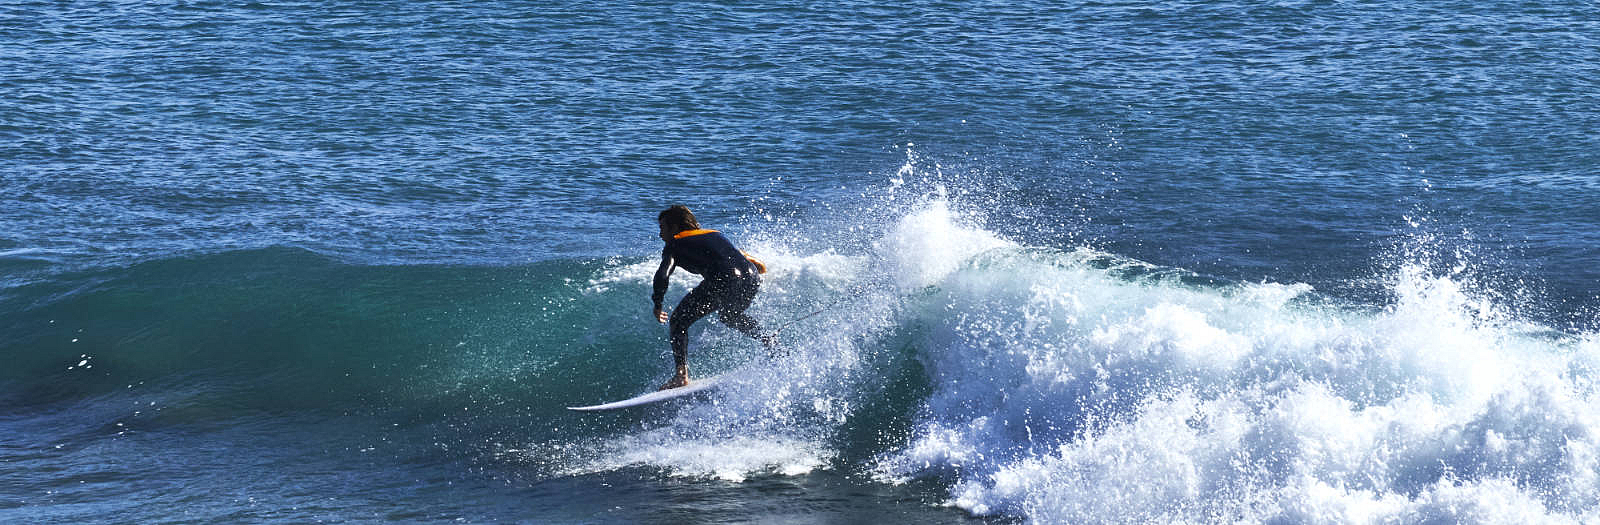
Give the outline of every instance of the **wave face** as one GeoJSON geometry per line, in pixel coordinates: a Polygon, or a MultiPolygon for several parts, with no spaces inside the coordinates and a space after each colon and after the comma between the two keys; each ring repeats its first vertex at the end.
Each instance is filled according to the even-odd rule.
{"type": "MultiPolygon", "coordinates": [[[[644,317],[653,260],[632,258],[557,260],[516,267],[359,266],[288,248],[152,261],[124,269],[86,272],[12,290],[5,322],[12,365],[0,373],[0,402],[15,408],[9,426],[60,429],[32,435],[30,446],[92,441],[108,432],[161,435],[248,425],[350,425],[346,444],[425,462],[459,462],[538,485],[645,468],[672,477],[743,482],[830,471],[862,474],[885,486],[932,486],[933,499],[978,515],[1017,516],[1040,522],[1592,522],[1600,518],[1600,341],[1592,334],[1551,331],[1418,260],[1381,279],[1393,301],[1369,307],[1326,296],[1304,284],[1228,282],[1087,249],[1063,250],[1022,244],[983,227],[951,199],[934,195],[867,230],[856,254],[797,246],[792,235],[752,234],[741,243],[772,266],[752,313],[781,334],[789,355],[767,361],[755,343],[709,321],[696,330],[691,360],[697,376],[732,371],[730,383],[708,395],[643,413],[583,417],[560,408],[630,396],[664,380],[670,360],[662,333],[644,317]]],[[[678,278],[669,301],[693,284],[678,278]]]]}

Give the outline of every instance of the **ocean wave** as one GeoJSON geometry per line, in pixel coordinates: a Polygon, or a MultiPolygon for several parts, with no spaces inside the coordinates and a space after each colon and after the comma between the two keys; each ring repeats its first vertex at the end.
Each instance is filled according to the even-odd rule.
{"type": "MultiPolygon", "coordinates": [[[[731,372],[724,388],[650,411],[595,416],[569,413],[559,407],[631,396],[664,380],[671,362],[660,327],[647,318],[651,258],[564,259],[519,266],[361,266],[294,250],[257,250],[156,261],[15,288],[7,305],[13,360],[0,403],[37,412],[68,410],[81,401],[137,408],[95,416],[131,433],[287,414],[369,414],[421,431],[426,442],[545,479],[644,468],[670,476],[734,481],[835,469],[897,483],[940,483],[948,504],[978,515],[1009,515],[1037,521],[1283,522],[1332,523],[1383,521],[1590,522],[1600,518],[1600,440],[1600,337],[1541,327],[1455,273],[1438,274],[1420,260],[1379,278],[1394,300],[1366,306],[1327,296],[1303,283],[1231,282],[1092,250],[1029,246],[983,227],[950,198],[930,197],[878,229],[861,251],[807,251],[776,235],[753,234],[740,242],[772,267],[752,313],[781,334],[789,355],[768,360],[757,344],[710,321],[695,330],[690,357],[696,377],[731,372]]],[[[668,298],[684,293],[693,279],[677,279],[668,298]]]]}
{"type": "MultiPolygon", "coordinates": [[[[947,483],[949,503],[979,515],[1007,514],[1044,522],[1104,521],[1341,523],[1378,521],[1585,522],[1598,517],[1600,403],[1592,380],[1597,347],[1591,334],[1552,335],[1450,276],[1432,274],[1419,262],[1382,279],[1396,300],[1387,305],[1346,305],[1301,283],[1230,282],[1140,263],[1089,249],[1063,250],[1021,245],[966,222],[948,201],[935,199],[900,218],[866,254],[840,260],[785,256],[774,268],[851,268],[852,272],[777,274],[762,301],[790,315],[843,291],[848,301],[805,328],[796,359],[767,367],[764,377],[612,438],[596,451],[590,467],[651,466],[675,474],[737,480],[750,476],[805,472],[822,465],[861,470],[889,483],[932,478],[947,483]],[[859,444],[860,428],[881,424],[871,406],[886,386],[927,390],[909,407],[905,428],[859,444]],[[922,373],[922,385],[889,384],[877,378],[912,368],[922,373]],[[853,446],[876,451],[856,464],[840,464],[853,446]],[[801,275],[827,283],[801,285],[801,275]]],[[[607,283],[646,280],[645,262],[599,279],[607,283]]],[[[738,336],[707,329],[702,345],[738,345],[738,336]]]]}

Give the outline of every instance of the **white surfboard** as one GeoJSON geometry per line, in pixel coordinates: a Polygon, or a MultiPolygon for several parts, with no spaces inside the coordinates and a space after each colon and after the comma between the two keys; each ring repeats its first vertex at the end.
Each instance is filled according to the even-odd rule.
{"type": "Polygon", "coordinates": [[[607,411],[640,406],[659,402],[680,397],[714,388],[719,385],[719,380],[726,376],[715,376],[710,378],[700,379],[692,379],[688,385],[681,387],[647,393],[629,399],[597,405],[577,407],[566,407],[570,410],[579,411],[607,411]]]}

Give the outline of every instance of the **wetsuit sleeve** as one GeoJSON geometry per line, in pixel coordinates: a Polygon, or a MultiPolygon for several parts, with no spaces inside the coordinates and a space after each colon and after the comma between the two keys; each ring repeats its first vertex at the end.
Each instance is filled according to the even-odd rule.
{"type": "Polygon", "coordinates": [[[660,310],[669,284],[669,277],[675,266],[674,258],[664,249],[662,253],[662,260],[654,277],[652,299],[656,310],[660,310]]]}

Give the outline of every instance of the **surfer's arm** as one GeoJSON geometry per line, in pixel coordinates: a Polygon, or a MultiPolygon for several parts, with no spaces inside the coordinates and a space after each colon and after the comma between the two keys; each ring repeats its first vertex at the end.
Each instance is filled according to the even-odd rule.
{"type": "Polygon", "coordinates": [[[654,277],[652,299],[654,306],[653,314],[659,322],[666,322],[666,316],[662,309],[662,305],[669,283],[669,277],[675,267],[675,259],[664,250],[661,263],[654,277]]]}

